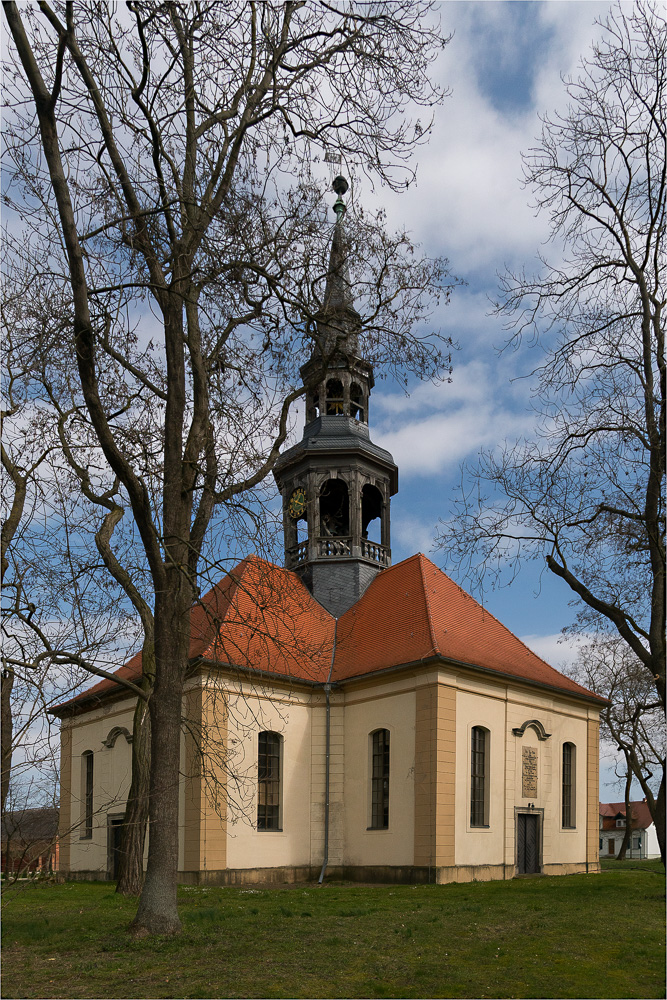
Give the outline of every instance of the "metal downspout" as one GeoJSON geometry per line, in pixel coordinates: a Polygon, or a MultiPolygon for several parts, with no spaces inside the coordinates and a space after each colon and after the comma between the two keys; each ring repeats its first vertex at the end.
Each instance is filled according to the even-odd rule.
{"type": "Polygon", "coordinates": [[[331,680],[336,649],[338,619],[335,620],[333,646],[329,673],[324,688],[326,703],[325,748],[325,805],[324,828],[324,858],[317,884],[322,885],[326,869],[328,865],[329,839],[330,788],[330,702],[331,680]]]}

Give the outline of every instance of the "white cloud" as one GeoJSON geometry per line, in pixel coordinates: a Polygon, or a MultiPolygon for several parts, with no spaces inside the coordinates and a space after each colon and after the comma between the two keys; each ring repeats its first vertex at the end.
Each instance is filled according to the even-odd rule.
{"type": "Polygon", "coordinates": [[[585,637],[556,633],[547,635],[531,634],[520,636],[522,642],[550,665],[561,671],[570,667],[575,663],[581,646],[585,641],[585,637]]]}
{"type": "Polygon", "coordinates": [[[509,439],[531,431],[535,420],[521,405],[517,406],[506,387],[498,388],[489,367],[478,361],[456,367],[452,383],[440,385],[425,384],[418,386],[410,396],[391,393],[378,398],[373,413],[373,439],[391,452],[402,473],[424,476],[455,468],[463,459],[475,457],[481,448],[493,448],[509,439]]]}
{"type": "Polygon", "coordinates": [[[434,542],[435,526],[429,526],[421,519],[397,516],[392,518],[392,551],[395,555],[394,562],[417,552],[421,552],[427,555],[431,552],[434,542]]]}

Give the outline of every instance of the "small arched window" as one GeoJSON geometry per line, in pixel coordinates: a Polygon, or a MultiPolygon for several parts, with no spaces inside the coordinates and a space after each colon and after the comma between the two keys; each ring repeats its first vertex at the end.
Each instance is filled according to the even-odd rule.
{"type": "Polygon", "coordinates": [[[470,807],[470,827],[485,827],[489,825],[489,810],[488,806],[489,796],[488,768],[489,764],[489,731],[481,726],[474,726],[471,732],[471,784],[470,807]]]}
{"type": "Polygon", "coordinates": [[[81,839],[91,839],[93,828],[94,780],[94,758],[93,751],[87,750],[82,753],[81,760],[81,839]]]}
{"type": "Polygon", "coordinates": [[[327,415],[342,415],[344,412],[344,392],[342,382],[338,379],[329,379],[326,388],[326,411],[327,415]]]}
{"type": "Polygon", "coordinates": [[[562,761],[562,828],[574,829],[576,827],[575,812],[575,780],[576,748],[574,744],[567,742],[563,744],[562,761]]]}
{"type": "Polygon", "coordinates": [[[329,479],[323,485],[320,492],[320,532],[321,536],[336,537],[347,536],[349,532],[349,499],[347,483],[340,479],[329,479]]]}
{"type": "Polygon", "coordinates": [[[387,829],[389,824],[389,788],[390,766],[390,735],[387,729],[379,729],[371,734],[371,829],[387,829]]]}
{"type": "Polygon", "coordinates": [[[376,540],[380,541],[379,523],[382,513],[383,498],[379,489],[371,484],[365,484],[362,490],[362,536],[365,540],[369,538],[369,525],[378,519],[378,525],[373,525],[378,536],[376,540]]]}
{"type": "Polygon", "coordinates": [[[283,739],[280,734],[269,731],[259,732],[258,741],[258,787],[257,830],[282,830],[282,804],[281,800],[282,782],[282,747],[283,739]]]}
{"type": "Polygon", "coordinates": [[[350,388],[350,415],[354,418],[365,423],[365,418],[364,401],[362,389],[358,384],[353,382],[350,388]]]}

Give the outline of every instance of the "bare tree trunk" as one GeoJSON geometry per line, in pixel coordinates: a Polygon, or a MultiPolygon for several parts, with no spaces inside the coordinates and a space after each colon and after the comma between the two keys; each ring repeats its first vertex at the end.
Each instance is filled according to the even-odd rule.
{"type": "Polygon", "coordinates": [[[14,671],[9,665],[3,665],[1,683],[1,716],[0,720],[1,728],[0,734],[1,744],[1,779],[2,801],[2,813],[4,814],[9,787],[12,757],[12,744],[13,736],[11,702],[11,696],[14,680],[14,671]]]}
{"type": "Polygon", "coordinates": [[[130,927],[130,932],[139,937],[155,934],[168,935],[179,933],[181,925],[177,909],[178,833],[181,716],[183,683],[188,661],[190,613],[191,602],[183,581],[175,581],[172,576],[180,570],[171,570],[168,582],[177,584],[156,595],[155,626],[156,682],[149,704],[151,733],[151,769],[149,815],[149,844],[148,865],[137,913],[130,927]]]}
{"type": "Polygon", "coordinates": [[[616,859],[620,861],[625,860],[626,852],[630,844],[632,824],[630,798],[631,796],[631,788],[633,775],[630,763],[626,758],[626,763],[627,771],[626,776],[624,797],[625,801],[625,833],[619,850],[616,859]]]}
{"type": "MultiPolygon", "coordinates": [[[[132,750],[132,782],[127,802],[122,834],[122,844],[118,867],[118,878],[116,892],[126,896],[138,896],[142,891],[144,879],[144,850],[149,811],[149,796],[151,749],[151,736],[150,713],[148,703],[138,698],[134,714],[132,750]]],[[[145,646],[143,653],[143,665],[144,675],[141,686],[147,689],[151,686],[154,675],[154,666],[147,672],[146,656],[150,655],[154,661],[154,651],[151,644],[150,652],[145,646]]]]}

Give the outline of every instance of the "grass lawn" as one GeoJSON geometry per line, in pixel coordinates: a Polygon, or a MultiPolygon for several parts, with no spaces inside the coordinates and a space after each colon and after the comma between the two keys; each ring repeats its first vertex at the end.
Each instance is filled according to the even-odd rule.
{"type": "Polygon", "coordinates": [[[358,886],[353,884],[303,885],[286,888],[180,888],[179,893],[184,930],[180,938],[131,941],[125,932],[137,903],[117,896],[111,883],[81,883],[20,885],[5,892],[3,915],[3,998],[254,998],[258,997],[553,998],[649,998],[664,997],[664,870],[658,862],[607,862],[601,874],[434,886],[358,886]]]}

